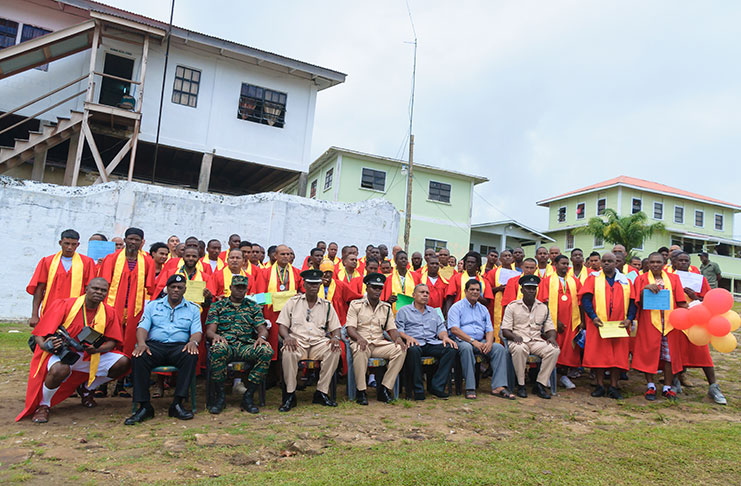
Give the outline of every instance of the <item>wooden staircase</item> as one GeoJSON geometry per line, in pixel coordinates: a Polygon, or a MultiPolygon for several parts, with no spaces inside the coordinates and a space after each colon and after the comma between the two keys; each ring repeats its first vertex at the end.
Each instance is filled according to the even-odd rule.
{"type": "Polygon", "coordinates": [[[47,150],[63,142],[72,136],[78,134],[85,116],[84,112],[76,111],[71,111],[69,117],[57,117],[57,124],[49,125],[42,125],[39,131],[28,131],[28,139],[15,138],[15,143],[13,147],[0,147],[0,174],[5,172],[33,158],[34,152],[40,149],[47,150]]]}

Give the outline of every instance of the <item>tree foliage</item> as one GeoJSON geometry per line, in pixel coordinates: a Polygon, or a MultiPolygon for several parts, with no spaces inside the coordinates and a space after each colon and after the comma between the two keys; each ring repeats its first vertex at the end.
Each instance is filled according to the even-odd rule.
{"type": "Polygon", "coordinates": [[[627,216],[619,217],[615,210],[607,208],[602,216],[590,218],[586,226],[576,229],[575,233],[587,234],[600,237],[605,241],[614,244],[622,244],[631,255],[634,248],[642,248],[643,242],[654,234],[665,230],[665,226],[660,222],[648,224],[648,219],[645,213],[640,212],[627,216]]]}

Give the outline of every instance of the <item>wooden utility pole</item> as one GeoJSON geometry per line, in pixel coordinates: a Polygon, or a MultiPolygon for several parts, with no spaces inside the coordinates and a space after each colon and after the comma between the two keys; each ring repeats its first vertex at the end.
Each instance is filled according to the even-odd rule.
{"type": "Polygon", "coordinates": [[[405,211],[404,242],[404,250],[408,253],[411,225],[412,201],[413,171],[413,155],[414,145],[413,122],[414,102],[416,79],[417,42],[417,38],[408,4],[407,5],[414,35],[414,57],[412,81],[412,87],[410,105],[410,114],[409,131],[410,135],[408,173],[407,178],[407,189],[405,211]]]}

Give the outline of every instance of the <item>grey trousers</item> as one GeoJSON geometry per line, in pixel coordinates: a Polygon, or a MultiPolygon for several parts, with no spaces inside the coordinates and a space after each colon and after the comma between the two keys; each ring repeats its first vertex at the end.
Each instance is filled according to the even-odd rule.
{"type": "MultiPolygon", "coordinates": [[[[507,352],[503,346],[495,342],[489,352],[486,356],[489,360],[492,371],[492,377],[491,386],[492,390],[499,387],[506,387],[508,383],[507,376],[507,366],[506,362],[507,352]]],[[[458,340],[458,353],[460,358],[465,385],[467,390],[471,390],[475,389],[475,368],[476,364],[475,359],[474,352],[481,353],[469,343],[458,340]]]]}

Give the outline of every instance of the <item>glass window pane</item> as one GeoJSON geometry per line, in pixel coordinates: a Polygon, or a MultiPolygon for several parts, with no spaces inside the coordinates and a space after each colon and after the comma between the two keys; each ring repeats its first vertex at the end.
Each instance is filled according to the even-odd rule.
{"type": "Polygon", "coordinates": [[[180,93],[178,92],[173,92],[172,98],[172,102],[175,103],[180,103],[180,93]]]}
{"type": "Polygon", "coordinates": [[[175,79],[174,85],[174,89],[177,90],[181,90],[182,88],[182,80],[180,79],[175,79]]]}
{"type": "Polygon", "coordinates": [[[186,81],[183,81],[182,86],[182,91],[187,92],[185,93],[189,92],[190,88],[190,82],[186,81]]]}
{"type": "Polygon", "coordinates": [[[185,105],[187,105],[189,102],[189,95],[183,93],[181,96],[181,103],[185,105]]]}
{"type": "Polygon", "coordinates": [[[195,96],[191,96],[190,99],[190,103],[188,104],[192,107],[195,107],[196,105],[196,98],[195,96]]]}
{"type": "Polygon", "coordinates": [[[183,77],[184,72],[184,68],[179,66],[178,66],[176,70],[176,76],[179,77],[183,77]]]}
{"type": "Polygon", "coordinates": [[[198,84],[194,83],[191,83],[190,93],[193,94],[197,94],[198,92],[198,84]]]}
{"type": "Polygon", "coordinates": [[[200,80],[200,71],[194,71],[193,70],[191,79],[196,82],[199,82],[200,80]]]}

